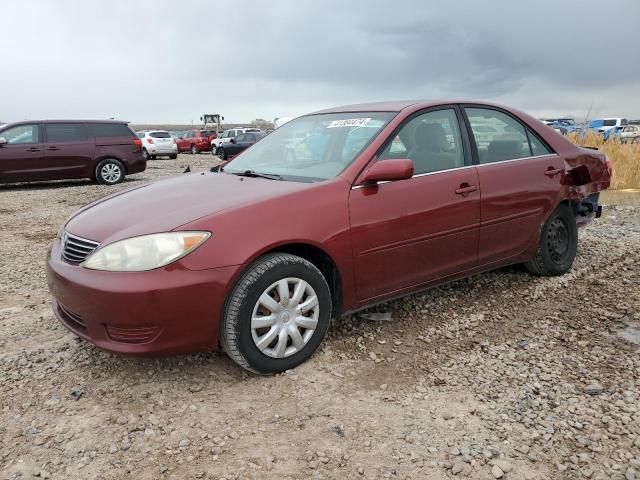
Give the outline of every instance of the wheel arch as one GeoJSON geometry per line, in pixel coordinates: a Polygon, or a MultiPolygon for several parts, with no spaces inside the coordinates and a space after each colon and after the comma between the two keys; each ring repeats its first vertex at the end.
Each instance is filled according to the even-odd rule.
{"type": "Polygon", "coordinates": [[[247,265],[236,278],[236,282],[250,265],[263,256],[272,253],[285,253],[298,256],[307,260],[317,267],[326,279],[329,286],[332,298],[334,317],[338,317],[342,311],[343,291],[343,283],[341,274],[336,262],[327,252],[318,246],[308,242],[301,241],[280,244],[268,247],[254,255],[245,265],[247,265]]]}

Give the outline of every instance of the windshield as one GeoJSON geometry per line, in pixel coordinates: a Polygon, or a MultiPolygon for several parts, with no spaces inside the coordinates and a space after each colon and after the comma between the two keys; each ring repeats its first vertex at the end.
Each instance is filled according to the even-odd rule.
{"type": "Polygon", "coordinates": [[[263,138],[250,149],[245,151],[224,167],[224,172],[235,173],[250,171],[280,175],[285,180],[308,182],[326,180],[335,177],[351,164],[358,155],[396,114],[395,112],[350,112],[307,116],[298,118],[289,122],[263,138]]]}

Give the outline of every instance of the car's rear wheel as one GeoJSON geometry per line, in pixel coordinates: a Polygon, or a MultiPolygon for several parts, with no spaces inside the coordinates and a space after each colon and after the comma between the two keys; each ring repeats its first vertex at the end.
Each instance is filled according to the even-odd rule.
{"type": "Polygon", "coordinates": [[[221,147],[220,146],[217,150],[217,155],[222,161],[226,160],[226,154],[225,150],[221,147]]]}
{"type": "Polygon", "coordinates": [[[96,179],[100,184],[109,185],[113,185],[122,182],[125,177],[125,169],[123,164],[118,159],[107,158],[98,163],[95,173],[96,179]]]}
{"type": "Polygon", "coordinates": [[[173,154],[168,157],[173,160],[176,159],[177,159],[177,154],[173,154]]]}
{"type": "Polygon", "coordinates": [[[525,266],[532,274],[543,276],[552,276],[564,274],[571,269],[577,252],[578,238],[578,233],[574,214],[568,206],[561,204],[556,209],[542,227],[538,247],[534,256],[525,266]]]}
{"type": "Polygon", "coordinates": [[[144,159],[148,161],[149,159],[150,161],[150,156],[147,150],[145,149],[143,149],[143,153],[144,159]]]}
{"type": "Polygon", "coordinates": [[[261,374],[278,373],[295,367],[309,358],[320,344],[328,328],[332,312],[331,292],[325,278],[315,265],[301,257],[282,253],[264,255],[251,265],[235,286],[227,301],[220,331],[221,343],[227,354],[243,368],[261,374]]]}
{"type": "Polygon", "coordinates": [[[195,145],[196,144],[192,145],[190,149],[190,153],[193,155],[195,155],[199,153],[197,146],[195,145]]]}

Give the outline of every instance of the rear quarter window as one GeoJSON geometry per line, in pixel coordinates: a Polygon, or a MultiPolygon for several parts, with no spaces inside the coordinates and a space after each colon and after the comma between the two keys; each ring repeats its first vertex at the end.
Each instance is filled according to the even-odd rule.
{"type": "Polygon", "coordinates": [[[122,123],[89,123],[87,128],[91,136],[98,138],[119,137],[127,136],[128,137],[135,135],[127,124],[122,123]]]}

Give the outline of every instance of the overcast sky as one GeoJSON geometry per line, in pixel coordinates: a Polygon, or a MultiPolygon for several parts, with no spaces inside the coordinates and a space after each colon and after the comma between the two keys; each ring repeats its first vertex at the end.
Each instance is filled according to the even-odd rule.
{"type": "Polygon", "coordinates": [[[640,59],[638,33],[640,26],[640,0],[537,0],[528,2],[509,0],[319,0],[223,1],[205,0],[153,1],[113,0],[55,1],[3,0],[0,13],[0,121],[40,118],[117,118],[139,123],[190,123],[204,113],[222,113],[230,123],[297,115],[336,105],[395,99],[432,98],[470,98],[504,103],[540,116],[572,114],[581,117],[591,106],[592,116],[621,116],[640,119],[640,59]]]}

